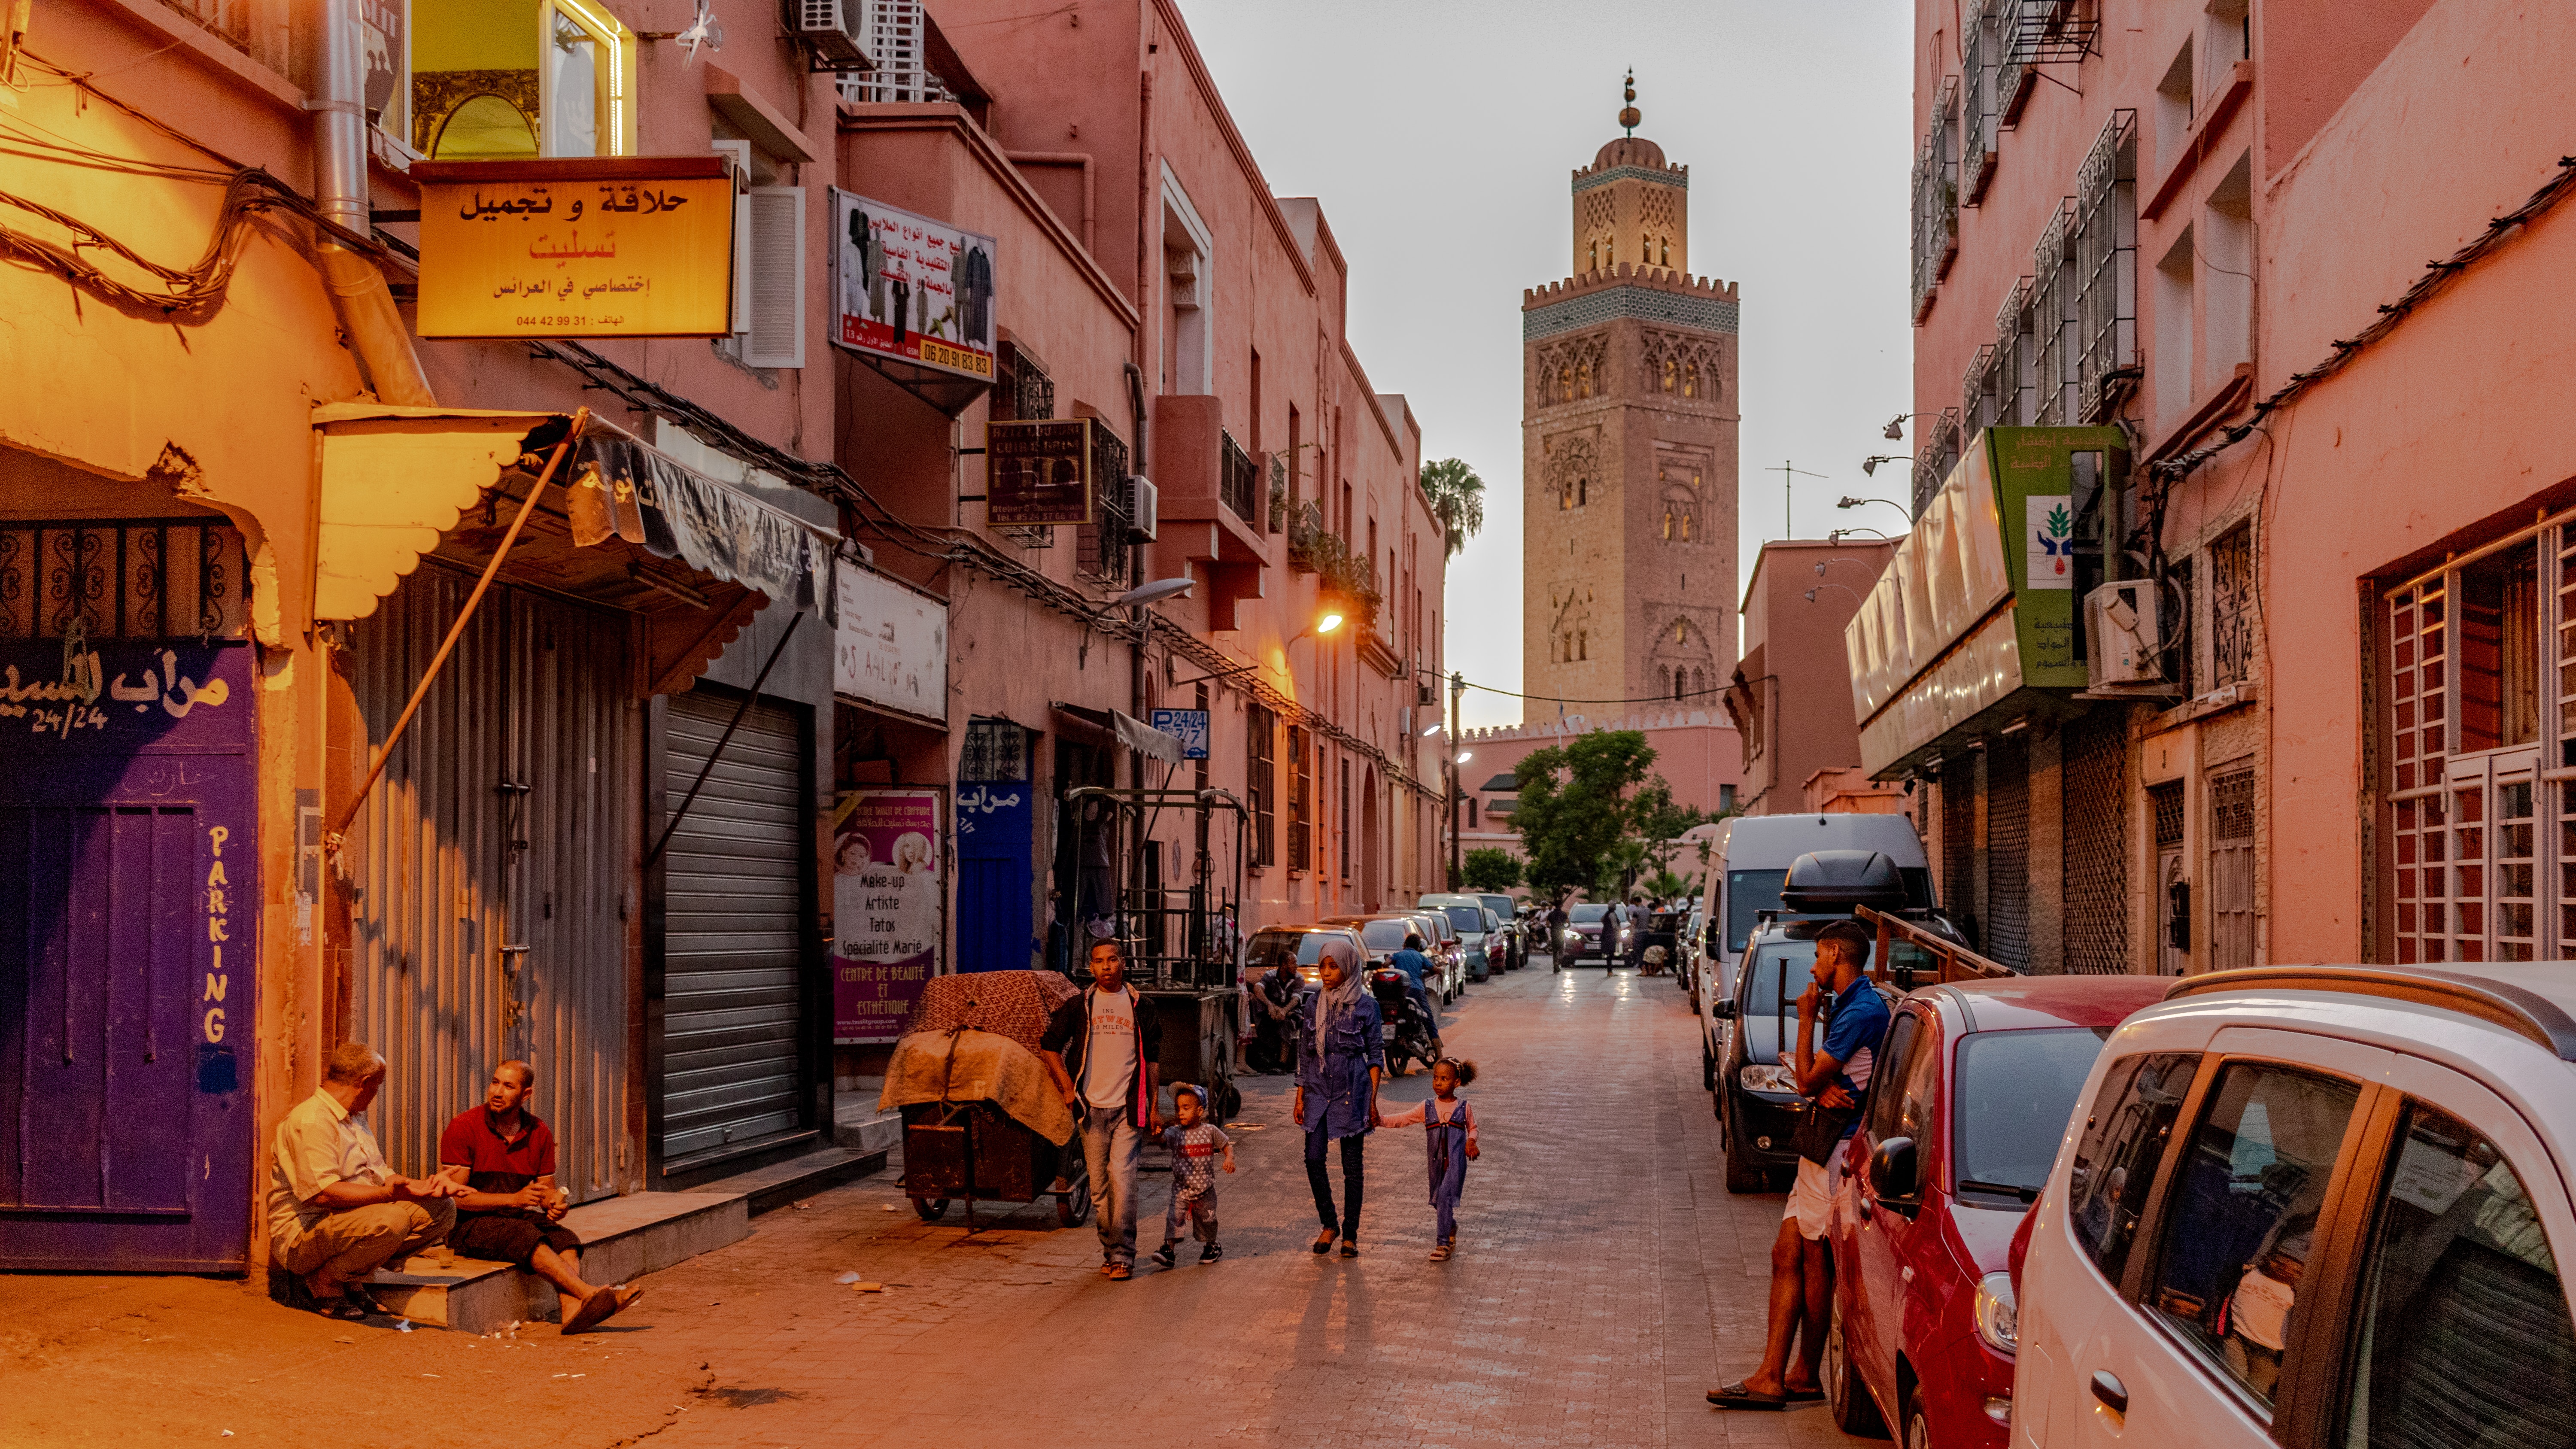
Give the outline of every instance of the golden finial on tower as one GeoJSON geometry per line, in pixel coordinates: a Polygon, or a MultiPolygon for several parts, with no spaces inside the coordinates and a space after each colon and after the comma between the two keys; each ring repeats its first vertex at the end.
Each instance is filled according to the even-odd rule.
{"type": "Polygon", "coordinates": [[[1636,97],[1633,68],[1629,68],[1624,85],[1624,99],[1626,103],[1619,113],[1618,120],[1628,135],[1633,136],[1633,131],[1642,121],[1641,113],[1635,105],[1636,97]]]}

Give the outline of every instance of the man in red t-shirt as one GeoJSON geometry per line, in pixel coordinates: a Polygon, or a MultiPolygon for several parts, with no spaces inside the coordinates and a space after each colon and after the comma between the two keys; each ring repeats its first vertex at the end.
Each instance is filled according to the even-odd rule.
{"type": "Polygon", "coordinates": [[[523,1106],[534,1082],[530,1064],[512,1059],[494,1068],[484,1104],[455,1116],[442,1131],[439,1155],[442,1176],[467,1189],[456,1200],[457,1220],[446,1241],[455,1252],[466,1257],[510,1262],[539,1274],[555,1285],[564,1304],[561,1332],[568,1335],[585,1331],[635,1302],[641,1289],[587,1284],[579,1275],[579,1235],[560,1225],[570,1203],[555,1185],[555,1145],[550,1129],[523,1106]]]}

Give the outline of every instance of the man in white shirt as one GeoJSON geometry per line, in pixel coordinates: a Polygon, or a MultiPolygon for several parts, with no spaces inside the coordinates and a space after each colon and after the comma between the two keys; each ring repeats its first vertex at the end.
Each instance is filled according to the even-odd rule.
{"type": "Polygon", "coordinates": [[[1095,943],[1089,956],[1094,985],[1056,1010],[1042,1039],[1042,1056],[1079,1121],[1104,1258],[1102,1273],[1116,1282],[1130,1279],[1136,1250],[1137,1176],[1142,1138],[1161,1132],[1156,1064],[1161,1036],[1159,1021],[1126,980],[1123,946],[1113,938],[1095,943]]]}
{"type": "Polygon", "coordinates": [[[437,1177],[414,1179],[391,1172],[363,1116],[375,1100],[388,1071],[384,1059],[363,1043],[350,1042],[335,1049],[317,1093],[291,1109],[275,1131],[271,1186],[267,1202],[272,1262],[300,1277],[317,1310],[329,1317],[353,1320],[384,1311],[359,1284],[380,1267],[443,1240],[455,1218],[454,1198],[466,1189],[437,1177]]]}

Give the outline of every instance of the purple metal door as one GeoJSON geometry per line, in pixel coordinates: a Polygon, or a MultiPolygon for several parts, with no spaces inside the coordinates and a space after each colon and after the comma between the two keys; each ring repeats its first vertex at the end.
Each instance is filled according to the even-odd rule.
{"type": "MultiPolygon", "coordinates": [[[[254,954],[258,928],[252,711],[256,690],[251,647],[223,636],[238,633],[237,535],[173,523],[66,525],[69,594],[32,589],[40,601],[68,599],[78,618],[8,619],[2,587],[0,636],[0,1269],[224,1270],[245,1266],[251,1218],[254,1111],[242,1062],[255,1030],[254,954]],[[155,605],[176,591],[205,633],[172,639],[155,605]],[[174,591],[158,563],[176,542],[188,575],[174,591]],[[127,588],[158,596],[133,608],[127,588]]],[[[0,586],[13,559],[21,525],[0,523],[0,586]]],[[[41,565],[59,534],[38,534],[32,554],[41,565]]]]}

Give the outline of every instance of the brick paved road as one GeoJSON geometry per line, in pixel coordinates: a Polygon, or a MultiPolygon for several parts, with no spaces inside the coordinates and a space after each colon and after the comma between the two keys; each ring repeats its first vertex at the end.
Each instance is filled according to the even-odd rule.
{"type": "MultiPolygon", "coordinates": [[[[1779,1200],[1725,1194],[1686,1004],[1669,979],[1539,969],[1474,988],[1443,1030],[1486,1074],[1471,1091],[1487,1136],[1461,1211],[1462,1256],[1432,1265],[1419,1133],[1396,1130],[1375,1139],[1361,1259],[1311,1257],[1312,1213],[1282,1078],[1248,1082],[1237,1176],[1221,1179],[1227,1260],[1106,1282],[1091,1229],[1055,1230],[1050,1209],[1028,1209],[970,1238],[957,1220],[923,1225],[882,1176],[758,1218],[752,1239],[649,1278],[638,1309],[576,1341],[541,1327],[513,1344],[334,1324],[269,1303],[252,1287],[194,1278],[0,1278],[0,1444],[312,1443],[312,1406],[328,1404],[335,1446],[420,1445],[466,1430],[552,1446],[1090,1445],[1140,1439],[1290,1446],[1812,1445],[1844,1443],[1819,1407],[1778,1415],[1721,1415],[1706,1408],[1703,1390],[1752,1366],[1779,1200]],[[833,1285],[844,1270],[892,1285],[882,1296],[833,1285]]],[[[1167,1178],[1147,1176],[1148,1244],[1157,1235],[1167,1178]]],[[[1420,1075],[1389,1086],[1388,1100],[1407,1104],[1428,1092],[1420,1075]]]]}
{"type": "MultiPolygon", "coordinates": [[[[1282,1079],[1257,1079],[1246,1092],[1238,1176],[1220,1179],[1228,1258],[1111,1283],[1099,1277],[1092,1230],[1049,1230],[1034,1210],[971,1239],[956,1224],[922,1225],[883,1180],[860,1183],[763,1219],[756,1239],[658,1276],[652,1337],[686,1338],[716,1384],[655,1445],[1091,1444],[1134,1435],[1276,1445],[1765,1445],[1845,1442],[1817,1408],[1784,1415],[1717,1415],[1702,1400],[1721,1363],[1738,1372],[1758,1354],[1762,1289],[1780,1198],[1730,1199],[1722,1187],[1686,1004],[1669,979],[1539,970],[1476,987],[1445,1028],[1446,1042],[1485,1072],[1473,1090],[1486,1138],[1461,1211],[1462,1255],[1443,1265],[1425,1261],[1431,1228],[1418,1135],[1391,1130],[1371,1143],[1370,1195],[1359,1260],[1317,1259],[1304,1249],[1315,1228],[1282,1079]],[[844,1269],[897,1286],[879,1297],[832,1286],[844,1269]]],[[[1407,1104],[1428,1092],[1420,1076],[1389,1085],[1388,1100],[1407,1104]]],[[[1148,1224],[1158,1224],[1165,1179],[1147,1177],[1148,1224]]]]}

